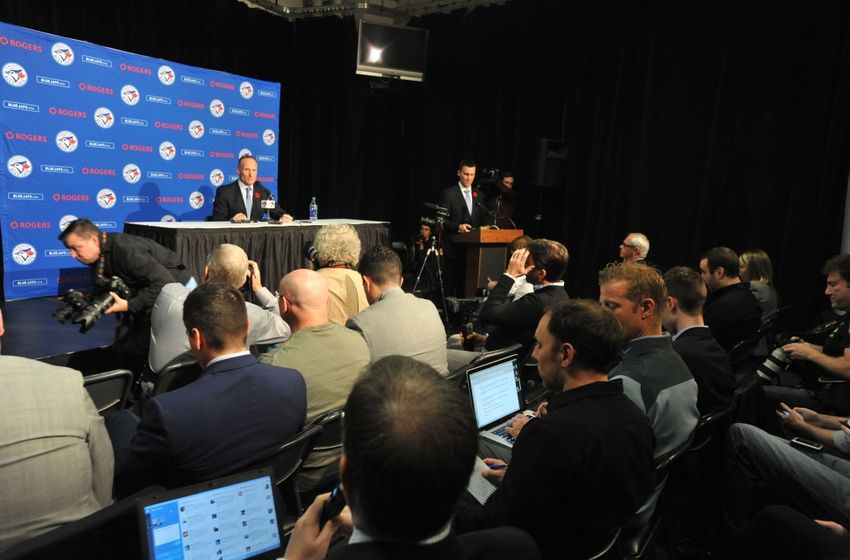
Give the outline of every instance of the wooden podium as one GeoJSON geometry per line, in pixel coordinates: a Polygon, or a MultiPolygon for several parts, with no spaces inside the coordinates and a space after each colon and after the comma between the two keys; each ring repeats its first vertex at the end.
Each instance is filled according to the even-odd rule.
{"type": "Polygon", "coordinates": [[[495,280],[505,271],[507,260],[507,245],[517,238],[523,235],[523,230],[517,229],[480,229],[467,233],[453,235],[451,239],[454,243],[466,245],[466,269],[464,285],[464,298],[474,297],[476,289],[486,286],[488,277],[495,280]]]}

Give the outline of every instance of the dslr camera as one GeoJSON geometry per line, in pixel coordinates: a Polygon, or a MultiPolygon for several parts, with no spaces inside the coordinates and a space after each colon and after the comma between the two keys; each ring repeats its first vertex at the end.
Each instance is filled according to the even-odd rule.
{"type": "Polygon", "coordinates": [[[63,305],[53,313],[53,317],[63,324],[69,321],[73,324],[80,324],[80,333],[84,333],[91,329],[94,325],[115,302],[110,292],[114,292],[124,299],[129,299],[132,295],[131,289],[119,278],[115,276],[109,278],[99,278],[91,294],[86,294],[77,290],[70,290],[62,298],[63,305]]]}
{"type": "Polygon", "coordinates": [[[781,372],[789,369],[791,360],[782,347],[790,342],[799,341],[799,337],[784,337],[777,341],[778,344],[757,369],[756,373],[760,379],[765,382],[770,382],[781,372]]]}

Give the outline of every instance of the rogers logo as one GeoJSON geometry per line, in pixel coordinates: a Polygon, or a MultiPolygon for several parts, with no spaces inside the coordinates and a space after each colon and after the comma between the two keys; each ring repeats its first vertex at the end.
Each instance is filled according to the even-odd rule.
{"type": "Polygon", "coordinates": [[[212,79],[209,83],[210,87],[215,88],[223,89],[232,91],[236,90],[236,86],[232,84],[223,82],[219,82],[212,79]]]}
{"type": "Polygon", "coordinates": [[[152,71],[150,68],[137,66],[123,63],[119,65],[120,70],[123,71],[141,74],[146,75],[151,75],[152,71]]]}
{"type": "Polygon", "coordinates": [[[11,221],[9,225],[11,230],[22,229],[51,229],[52,225],[50,222],[44,221],[11,221]]]}
{"type": "Polygon", "coordinates": [[[239,91],[241,96],[245,99],[250,99],[254,93],[254,89],[251,83],[247,81],[243,81],[240,85],[239,91]]]}
{"type": "Polygon", "coordinates": [[[166,65],[163,65],[158,68],[157,73],[158,78],[163,85],[170,86],[175,82],[176,76],[172,68],[166,65]]]}
{"type": "Polygon", "coordinates": [[[1,35],[0,36],[0,45],[5,46],[9,45],[15,48],[26,50],[39,53],[43,52],[43,48],[39,45],[1,35]]]}
{"type": "Polygon", "coordinates": [[[157,203],[184,203],[184,198],[182,197],[170,196],[172,197],[166,196],[160,196],[155,199],[157,203]]]}
{"type": "Polygon", "coordinates": [[[19,64],[12,62],[8,62],[2,68],[3,78],[8,84],[14,87],[24,87],[28,81],[28,75],[25,69],[19,64]]]}
{"type": "Polygon", "coordinates": [[[254,117],[260,118],[271,119],[275,119],[276,115],[272,113],[261,112],[259,111],[255,111],[254,113],[254,117]]]}
{"type": "Polygon", "coordinates": [[[76,194],[54,193],[52,197],[54,202],[89,202],[90,198],[89,194],[76,194]]]}
{"type": "Polygon", "coordinates": [[[153,153],[153,148],[152,146],[132,144],[128,144],[124,143],[126,144],[122,144],[122,150],[125,151],[152,153],[153,153]]]}
{"type": "Polygon", "coordinates": [[[46,143],[48,140],[46,136],[38,134],[23,133],[7,130],[4,135],[6,139],[11,140],[18,140],[22,141],[35,142],[46,143]]]}
{"type": "Polygon", "coordinates": [[[70,131],[65,130],[57,133],[55,140],[57,147],[62,151],[66,153],[73,153],[79,146],[78,140],[74,133],[70,131]]]}
{"type": "Polygon", "coordinates": [[[236,137],[241,138],[245,138],[256,139],[260,136],[256,133],[247,131],[243,131],[237,130],[235,134],[236,137]]]}
{"type": "Polygon", "coordinates": [[[184,173],[180,172],[182,173],[178,173],[178,179],[183,180],[203,180],[204,178],[203,174],[195,173],[184,173]]]}
{"type": "Polygon", "coordinates": [[[51,55],[55,62],[63,66],[70,66],[74,61],[74,52],[66,43],[58,42],[51,47],[51,55]]]}
{"type": "Polygon", "coordinates": [[[84,91],[109,95],[113,95],[114,93],[113,89],[101,86],[81,82],[78,86],[81,91],[84,91]]]}
{"type": "Polygon", "coordinates": [[[172,130],[176,130],[181,131],[185,128],[182,124],[176,123],[172,123],[161,121],[155,121],[154,124],[155,128],[162,128],[172,130]]]}
{"type": "Polygon", "coordinates": [[[49,114],[53,115],[57,115],[66,117],[86,119],[87,117],[87,112],[83,111],[74,110],[54,107],[50,107],[48,110],[49,114]]]}
{"type": "Polygon", "coordinates": [[[116,170],[108,168],[97,168],[83,167],[80,172],[84,175],[89,175],[112,176],[116,176],[116,170]]]}
{"type": "Polygon", "coordinates": [[[210,151],[208,156],[211,158],[230,159],[234,159],[234,154],[230,152],[226,152],[210,151]]]}
{"type": "Polygon", "coordinates": [[[273,130],[267,128],[263,133],[263,141],[268,147],[274,144],[276,140],[276,136],[273,130]]]}
{"type": "Polygon", "coordinates": [[[176,104],[181,107],[186,107],[196,109],[202,109],[205,107],[202,103],[179,99],[176,104]]]}

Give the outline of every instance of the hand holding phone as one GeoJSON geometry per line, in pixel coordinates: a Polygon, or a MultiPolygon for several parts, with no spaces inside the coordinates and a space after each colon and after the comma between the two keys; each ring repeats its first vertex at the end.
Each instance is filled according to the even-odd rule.
{"type": "Polygon", "coordinates": [[[329,520],[339,515],[346,505],[345,497],[339,486],[336,486],[331,493],[328,500],[324,503],[321,514],[319,524],[319,529],[320,531],[329,520]]]}

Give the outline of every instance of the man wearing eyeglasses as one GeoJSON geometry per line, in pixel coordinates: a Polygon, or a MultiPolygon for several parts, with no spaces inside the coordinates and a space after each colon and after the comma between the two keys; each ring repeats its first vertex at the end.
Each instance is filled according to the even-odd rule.
{"type": "Polygon", "coordinates": [[[640,264],[646,264],[646,259],[650,247],[650,243],[647,237],[643,233],[634,232],[628,234],[619,246],[619,254],[623,262],[631,261],[640,264]]]}

